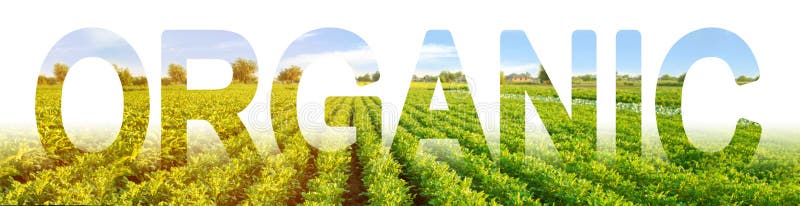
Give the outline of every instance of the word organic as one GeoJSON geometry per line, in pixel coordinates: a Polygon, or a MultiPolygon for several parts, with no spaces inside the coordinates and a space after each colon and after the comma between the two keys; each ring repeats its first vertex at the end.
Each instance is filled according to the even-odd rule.
{"type": "MultiPolygon", "coordinates": [[[[490,152],[496,156],[508,153],[529,151],[531,146],[523,140],[525,124],[532,124],[525,119],[525,104],[532,104],[536,108],[553,144],[562,157],[568,154],[590,157],[597,148],[596,137],[596,108],[583,106],[596,100],[595,74],[597,57],[596,36],[592,30],[579,30],[572,33],[572,69],[583,75],[573,77],[573,115],[567,112],[524,32],[508,30],[501,33],[501,60],[517,60],[540,65],[523,72],[501,71],[501,150],[490,152]],[[571,139],[566,136],[581,134],[589,138],[571,139]]],[[[689,141],[684,131],[680,112],[682,83],[686,73],[695,61],[710,57],[726,60],[734,73],[759,73],[756,61],[747,44],[734,33],[720,28],[705,28],[688,33],[673,45],[662,63],[662,74],[655,92],[658,104],[667,106],[678,112],[657,114],[658,128],[664,149],[670,159],[692,158],[699,161],[736,158],[746,163],[752,157],[760,136],[760,125],[741,118],[731,142],[719,152],[702,152],[689,141]],[[715,47],[709,47],[707,42],[715,42],[715,47]]],[[[179,86],[162,86],[161,162],[166,165],[181,165],[187,162],[187,120],[206,120],[213,126],[229,154],[233,155],[256,148],[238,114],[252,102],[255,91],[232,84],[225,88],[217,90],[192,90],[179,86]]],[[[481,134],[480,123],[470,122],[456,124],[452,122],[468,119],[474,120],[475,110],[469,91],[473,85],[468,85],[461,70],[438,70],[439,75],[414,76],[399,123],[400,128],[394,140],[398,145],[383,141],[392,150],[415,147],[396,142],[405,140],[407,133],[432,140],[453,138],[457,136],[481,134]],[[450,110],[432,110],[416,105],[431,105],[431,99],[442,89],[450,110]],[[406,131],[410,127],[418,128],[414,131],[406,131]],[[418,121],[421,115],[427,121],[418,121]]],[[[307,144],[321,151],[335,152],[349,148],[361,138],[362,129],[356,128],[341,139],[323,135],[315,139],[313,132],[303,131],[303,124],[310,124],[296,113],[303,105],[297,104],[297,87],[304,84],[313,84],[302,79],[302,67],[296,66],[284,70],[272,77],[259,77],[263,80],[274,81],[270,102],[272,124],[278,144],[284,151],[301,130],[307,144]]],[[[632,115],[626,105],[641,106],[641,55],[641,34],[635,30],[621,30],[616,35],[617,66],[625,69],[627,75],[618,75],[617,102],[621,105],[617,109],[617,132],[625,131],[625,135],[618,134],[615,142],[620,152],[641,153],[641,114],[632,115]]],[[[213,30],[167,30],[162,33],[162,45],[178,45],[161,51],[164,57],[179,57],[167,63],[170,77],[160,80],[166,84],[187,82],[183,65],[190,59],[225,59],[212,54],[178,54],[182,49],[191,48],[215,49],[215,38],[241,43],[243,49],[236,52],[255,57],[254,53],[247,40],[234,32],[213,30]],[[185,38],[205,38],[202,44],[177,44],[185,38]]],[[[120,158],[134,154],[143,143],[149,113],[140,114],[149,108],[150,99],[146,89],[125,89],[123,123],[116,141],[100,152],[110,158],[120,158]]],[[[72,144],[64,131],[60,109],[42,89],[51,88],[40,82],[36,103],[41,140],[49,155],[65,161],[85,152],[72,144]]],[[[325,117],[329,126],[355,126],[376,122],[373,128],[382,128],[380,118],[374,116],[380,112],[380,98],[370,98],[372,107],[346,107],[352,114],[349,121],[332,113],[325,117]]],[[[245,60],[241,59],[232,64],[233,78],[245,83],[259,80],[241,73],[254,66],[255,59],[245,60]]],[[[141,66],[135,50],[126,43],[121,52],[92,54],[83,58],[98,57],[104,59],[126,57],[141,66]]],[[[487,151],[485,139],[458,139],[458,145],[477,151],[487,151]]],[[[66,35],[59,42],[73,41],[83,31],[89,30],[112,36],[118,35],[103,29],[85,28],[66,35]]],[[[452,41],[448,31],[428,31],[425,42],[439,40],[452,41]]],[[[379,73],[356,77],[361,84],[379,81],[379,73]]],[[[329,97],[326,103],[363,101],[355,97],[329,97]]],[[[57,65],[54,71],[56,82],[62,82],[67,70],[57,65]]],[[[340,41],[338,36],[315,35],[314,39],[324,42],[340,41]]],[[[350,38],[360,39],[357,35],[341,29],[320,29],[326,31],[334,30],[350,38]]],[[[118,69],[124,87],[130,75],[128,69],[118,69]]],[[[85,47],[101,47],[103,43],[87,42],[85,47]]],[[[155,80],[140,79],[141,86],[155,80]]],[[[758,79],[736,82],[742,85],[758,79]]],[[[48,82],[46,77],[40,76],[40,81],[48,82]]],[[[287,51],[297,49],[294,43],[287,51]]],[[[61,88],[57,86],[57,94],[61,94],[61,88]]]]}

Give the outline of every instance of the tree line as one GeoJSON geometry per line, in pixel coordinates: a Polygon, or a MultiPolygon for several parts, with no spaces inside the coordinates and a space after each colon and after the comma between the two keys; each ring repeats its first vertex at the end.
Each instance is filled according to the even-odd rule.
{"type": "MultiPolygon", "coordinates": [[[[530,80],[530,83],[534,83],[533,80],[534,79],[531,73],[530,72],[520,73],[514,73],[507,75],[502,71],[500,73],[500,81],[501,85],[506,83],[510,78],[515,77],[522,77],[530,80]]],[[[538,72],[536,77],[539,82],[537,83],[546,84],[550,84],[550,79],[544,68],[542,64],[539,64],[538,68],[539,68],[538,72]]]]}
{"type": "Polygon", "coordinates": [[[380,75],[379,71],[377,71],[371,74],[369,73],[365,73],[364,75],[357,77],[356,76],[356,81],[361,82],[374,82],[379,80],[380,79],[380,75]]]}
{"type": "Polygon", "coordinates": [[[443,83],[457,82],[460,83],[466,82],[466,76],[461,71],[457,72],[442,71],[438,76],[430,75],[425,75],[421,77],[415,74],[412,78],[412,81],[417,82],[436,82],[437,78],[443,83]]]}
{"type": "MultiPolygon", "coordinates": [[[[258,70],[258,66],[256,62],[252,60],[242,58],[238,58],[231,63],[231,67],[233,70],[233,81],[235,82],[247,84],[253,83],[257,83],[257,79],[256,73],[258,70]]],[[[176,84],[181,85],[185,85],[187,81],[186,76],[186,70],[184,66],[176,63],[172,63],[168,65],[167,77],[161,79],[161,84],[163,85],[176,84]]]]}
{"type": "MultiPolygon", "coordinates": [[[[678,76],[677,77],[666,74],[663,75],[657,80],[662,81],[673,81],[683,83],[685,79],[687,73],[683,73],[678,76]]],[[[760,79],[760,75],[757,75],[753,77],[751,77],[744,75],[740,75],[734,80],[737,82],[751,82],[756,81],[760,79]]]]}
{"type": "MultiPolygon", "coordinates": [[[[249,83],[257,83],[257,78],[255,74],[258,70],[258,67],[255,61],[240,58],[231,63],[233,71],[233,80],[236,82],[248,84],[249,83]]],[[[38,78],[38,85],[62,85],[71,66],[64,63],[56,63],[53,67],[53,76],[40,75],[38,78]]],[[[139,86],[148,84],[145,76],[133,76],[130,69],[116,64],[111,64],[117,73],[121,83],[124,86],[139,86]]],[[[161,79],[161,85],[180,84],[178,85],[186,84],[186,68],[182,65],[174,63],[168,65],[168,76],[161,79]]]]}
{"type": "MultiPolygon", "coordinates": [[[[37,85],[62,85],[71,66],[63,63],[56,63],[53,67],[53,76],[49,77],[44,75],[38,75],[37,85]]],[[[129,68],[120,66],[121,65],[113,64],[112,65],[118,76],[122,85],[125,86],[132,86],[145,85],[147,84],[147,80],[145,76],[133,76],[129,68]]]]}
{"type": "MultiPolygon", "coordinates": [[[[255,74],[258,70],[257,62],[243,58],[239,58],[231,63],[233,71],[233,81],[241,83],[257,83],[258,79],[255,74]]],[[[53,76],[38,75],[37,85],[59,85],[63,83],[70,68],[69,64],[57,63],[53,67],[53,76]]],[[[434,82],[438,79],[442,82],[466,82],[466,77],[461,71],[457,72],[442,71],[439,75],[425,75],[421,77],[413,74],[412,81],[417,82],[434,82]]],[[[168,65],[167,77],[161,79],[161,85],[180,84],[186,84],[186,68],[182,65],[174,63],[168,65]]],[[[147,84],[147,80],[145,76],[133,76],[129,68],[113,64],[113,66],[123,86],[138,86],[147,84]]],[[[276,82],[287,83],[298,83],[303,71],[299,66],[292,65],[281,70],[275,80],[276,82]]],[[[669,74],[665,74],[658,78],[658,81],[683,83],[685,79],[686,73],[683,73],[676,77],[669,74]]],[[[367,73],[355,79],[360,82],[372,82],[380,80],[380,71],[372,73],[367,73]]],[[[546,84],[550,84],[550,80],[542,65],[539,65],[539,69],[537,76],[540,83],[546,84]]],[[[508,77],[515,75],[523,76],[528,78],[533,79],[532,75],[528,72],[519,74],[515,73],[506,76],[501,70],[500,75],[500,83],[505,84],[508,77]]],[[[617,74],[617,80],[641,81],[641,76],[621,75],[617,74]]],[[[743,75],[736,78],[736,82],[752,82],[758,80],[761,76],[750,77],[743,75]]],[[[589,74],[572,77],[576,80],[587,81],[595,81],[597,76],[589,74]]]]}
{"type": "MultiPolygon", "coordinates": [[[[687,73],[683,73],[677,76],[673,76],[669,74],[664,74],[658,78],[659,84],[675,85],[679,85],[683,83],[687,73]]],[[[524,77],[531,80],[532,83],[533,77],[529,72],[523,73],[513,73],[506,76],[502,70],[500,73],[500,83],[505,85],[510,77],[524,77]]],[[[634,82],[641,81],[641,75],[635,75],[627,74],[621,75],[617,72],[617,81],[627,81],[634,82]]],[[[539,82],[543,84],[550,84],[550,80],[542,65],[540,63],[539,68],[537,76],[539,82]]],[[[585,74],[583,75],[579,75],[573,76],[573,81],[581,81],[585,82],[596,81],[596,76],[592,74],[585,74]]],[[[736,82],[743,83],[756,81],[761,77],[758,75],[751,77],[745,75],[741,75],[736,78],[736,82]]]]}

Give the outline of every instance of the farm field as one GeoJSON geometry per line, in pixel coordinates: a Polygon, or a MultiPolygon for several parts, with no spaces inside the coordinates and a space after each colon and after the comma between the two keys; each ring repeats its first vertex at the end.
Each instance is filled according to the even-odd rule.
{"type": "MultiPolygon", "coordinates": [[[[51,146],[46,152],[37,141],[0,141],[0,204],[103,204],[126,205],[136,204],[205,205],[306,205],[533,205],[546,204],[569,205],[635,205],[642,204],[665,205],[688,204],[713,205],[800,205],[800,169],[796,162],[778,158],[751,163],[762,130],[756,122],[740,121],[732,145],[721,152],[706,154],[690,147],[680,127],[680,87],[669,87],[658,89],[657,112],[660,135],[669,160],[640,156],[641,134],[640,92],[636,87],[622,87],[617,89],[617,153],[609,158],[596,153],[595,93],[593,88],[575,87],[571,119],[550,87],[531,85],[504,85],[501,91],[501,132],[500,151],[494,157],[485,140],[475,107],[465,84],[447,83],[442,85],[450,111],[428,111],[435,84],[431,83],[412,83],[391,147],[382,149],[380,99],[373,97],[338,97],[330,99],[326,105],[326,120],[330,126],[356,126],[358,137],[356,143],[344,150],[333,152],[320,151],[306,143],[299,131],[295,101],[296,84],[277,84],[272,90],[271,112],[275,137],[281,153],[261,157],[254,147],[242,125],[222,113],[240,110],[227,105],[247,105],[256,88],[256,84],[234,84],[225,92],[208,91],[186,93],[182,86],[167,86],[162,98],[163,115],[187,111],[173,109],[189,105],[196,116],[212,118],[224,144],[230,157],[211,151],[188,151],[197,154],[187,158],[179,155],[189,144],[180,138],[185,132],[186,123],[180,118],[162,118],[162,128],[169,128],[163,136],[166,143],[158,152],[128,137],[104,154],[123,158],[106,158],[103,153],[85,154],[72,149],[56,125],[39,123],[51,146]],[[559,154],[558,162],[547,157],[526,155],[524,114],[525,92],[530,96],[559,154]],[[421,139],[456,139],[462,149],[458,156],[419,154],[421,139]],[[217,99],[214,104],[190,104],[201,97],[217,99]],[[130,156],[131,150],[139,154],[130,156]]],[[[52,116],[60,114],[59,86],[45,86],[37,92],[42,95],[40,113],[52,116]]],[[[139,100],[124,106],[131,109],[132,127],[148,127],[143,119],[149,111],[139,100]]],[[[146,99],[146,90],[131,88],[125,94],[126,99],[146,99]]],[[[144,136],[144,129],[120,133],[123,137],[144,136]]],[[[766,152],[762,156],[779,155],[766,152]]]]}

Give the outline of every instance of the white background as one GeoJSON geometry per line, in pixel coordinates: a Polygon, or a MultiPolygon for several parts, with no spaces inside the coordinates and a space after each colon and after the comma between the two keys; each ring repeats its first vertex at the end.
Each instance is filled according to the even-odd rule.
{"type": "MultiPolygon", "coordinates": [[[[161,34],[164,30],[189,29],[229,30],[240,34],[247,39],[255,50],[262,78],[255,101],[251,105],[266,105],[272,76],[283,52],[291,42],[305,32],[324,27],[338,27],[356,33],[368,43],[379,65],[382,80],[370,89],[380,96],[385,104],[402,105],[426,30],[450,29],[465,72],[477,87],[471,88],[476,104],[496,104],[499,99],[499,37],[502,30],[524,30],[541,60],[548,65],[550,75],[563,99],[570,97],[569,79],[571,64],[571,33],[576,30],[593,30],[597,33],[598,63],[598,121],[601,139],[613,137],[614,111],[613,95],[615,36],[618,30],[638,29],[642,36],[643,110],[644,134],[648,138],[656,137],[654,103],[655,83],[662,61],[672,44],[689,32],[706,27],[719,27],[735,32],[750,46],[760,67],[761,80],[734,91],[739,93],[728,102],[696,100],[690,107],[713,108],[724,113],[734,113],[762,124],[764,140],[796,136],[800,118],[796,91],[800,86],[797,64],[800,32],[797,28],[798,8],[793,4],[720,1],[668,1],[657,3],[647,3],[640,1],[585,1],[514,2],[494,1],[489,4],[476,4],[459,1],[421,2],[404,1],[388,2],[366,1],[287,1],[278,3],[235,1],[152,1],[3,1],[0,6],[0,124],[4,137],[36,136],[34,109],[34,98],[38,72],[49,50],[64,34],[86,27],[97,27],[107,29],[121,35],[138,53],[150,81],[151,107],[149,138],[158,137],[160,121],[161,34]]],[[[687,78],[686,97],[704,98],[702,87],[721,87],[704,83],[703,79],[721,79],[713,82],[732,82],[733,76],[718,68],[695,72],[698,76],[687,78]]],[[[478,111],[489,138],[498,138],[497,123],[499,112],[478,111]]],[[[262,125],[249,127],[254,138],[268,139],[272,134],[265,121],[244,121],[262,125]]],[[[91,101],[106,97],[90,92],[73,91],[63,94],[91,101]]],[[[700,121],[715,114],[685,115],[700,121]]],[[[79,80],[83,84],[100,84],[98,79],[79,80]]],[[[383,127],[390,128],[398,122],[387,120],[383,127]]]]}

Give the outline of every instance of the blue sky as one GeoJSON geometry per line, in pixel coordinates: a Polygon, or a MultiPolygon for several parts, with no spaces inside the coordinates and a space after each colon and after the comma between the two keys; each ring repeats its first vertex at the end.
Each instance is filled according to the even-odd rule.
{"type": "Polygon", "coordinates": [[[169,30],[162,33],[162,76],[166,76],[169,64],[176,63],[186,66],[185,60],[195,58],[222,59],[231,62],[238,58],[243,58],[251,60],[256,60],[253,49],[247,40],[238,34],[231,32],[219,30],[206,30],[202,31],[182,30],[169,30]]]}
{"type": "MultiPolygon", "coordinates": [[[[82,58],[87,57],[101,57],[110,63],[130,68],[134,75],[143,75],[143,69],[138,57],[130,45],[121,37],[109,31],[96,28],[88,28],[75,31],[62,38],[51,50],[41,68],[45,75],[52,76],[53,64],[60,62],[72,65],[82,58]]],[[[255,59],[252,49],[247,41],[235,33],[224,31],[165,31],[162,36],[162,75],[166,76],[166,72],[170,63],[186,64],[185,58],[219,58],[231,62],[237,58],[255,59]]]]}
{"type": "Polygon", "coordinates": [[[715,28],[706,28],[689,33],[678,41],[671,49],[664,61],[661,67],[661,75],[665,74],[676,75],[684,72],[700,57],[717,57],[726,61],[735,76],[745,75],[752,77],[758,75],[758,67],[753,53],[743,40],[734,33],[726,30],[715,28]]]}
{"type": "Polygon", "coordinates": [[[292,42],[289,47],[285,50],[278,66],[277,72],[292,65],[296,65],[305,68],[315,60],[327,56],[332,56],[345,59],[354,70],[357,75],[378,71],[378,67],[377,62],[367,44],[363,39],[354,33],[345,30],[333,28],[321,28],[305,33],[292,42]]]}
{"type": "Polygon", "coordinates": [[[621,75],[629,74],[636,75],[641,75],[641,34],[636,30],[625,30],[617,33],[616,40],[616,62],[617,72],[621,75]]]}
{"type": "MultiPolygon", "coordinates": [[[[758,74],[756,61],[752,57],[751,51],[740,38],[733,33],[719,29],[705,29],[700,32],[694,32],[681,39],[686,43],[681,46],[676,46],[669,61],[663,62],[661,74],[669,74],[675,76],[685,72],[700,56],[718,57],[723,59],[731,66],[735,76],[743,75],[754,76],[758,74]]],[[[530,42],[523,31],[503,31],[501,39],[501,68],[507,73],[516,73],[528,71],[534,74],[538,71],[539,60],[530,42]]],[[[638,31],[627,30],[621,32],[617,37],[616,45],[619,49],[617,56],[617,66],[620,74],[640,74],[641,61],[639,56],[641,52],[641,36],[638,31]]],[[[589,36],[585,34],[578,37],[573,35],[573,51],[579,56],[591,56],[591,51],[595,49],[589,36]]],[[[576,66],[573,70],[573,75],[585,74],[590,72],[595,73],[587,63],[591,62],[581,58],[572,60],[576,66]]],[[[548,69],[546,62],[544,67],[548,69]]]]}
{"type": "Polygon", "coordinates": [[[71,66],[84,57],[100,57],[111,63],[130,68],[133,75],[143,75],[143,69],[139,58],[131,46],[122,38],[116,34],[107,30],[96,28],[87,28],[72,32],[66,35],[54,45],[43,62],[41,69],[44,75],[52,76],[53,65],[60,62],[65,63],[71,66]]]}
{"type": "MultiPolygon", "coordinates": [[[[285,52],[278,69],[282,69],[292,65],[296,65],[304,67],[311,63],[314,59],[329,55],[337,55],[346,59],[355,70],[356,74],[360,75],[366,72],[372,72],[377,71],[377,64],[365,41],[353,33],[339,29],[326,28],[312,31],[304,34],[292,43],[285,52]]],[[[417,73],[422,75],[429,74],[437,74],[443,70],[461,70],[461,65],[452,38],[449,32],[445,30],[434,30],[426,33],[423,43],[420,50],[420,55],[417,64],[417,73]]]]}
{"type": "Polygon", "coordinates": [[[421,46],[420,53],[416,67],[415,75],[433,75],[438,74],[442,71],[450,71],[461,70],[462,66],[461,66],[456,47],[453,41],[451,33],[446,30],[432,30],[427,32],[421,46]]]}
{"type": "Polygon", "coordinates": [[[572,65],[572,71],[573,75],[596,74],[597,66],[597,59],[596,36],[594,32],[589,30],[580,30],[574,32],[572,36],[572,59],[571,57],[572,65]]]}
{"type": "Polygon", "coordinates": [[[529,72],[535,75],[538,70],[538,66],[541,62],[533,49],[529,40],[523,31],[516,30],[514,31],[503,31],[501,35],[500,44],[500,52],[501,70],[507,75],[513,73],[522,73],[529,72]]]}
{"type": "MultiPolygon", "coordinates": [[[[538,73],[538,68],[541,63],[535,50],[535,45],[532,46],[524,31],[517,30],[502,31],[501,37],[500,50],[501,68],[506,75],[513,73],[522,73],[529,72],[534,75],[538,73]]],[[[546,61],[544,63],[545,69],[569,69],[574,75],[589,74],[596,74],[595,67],[596,59],[587,59],[591,57],[596,58],[596,51],[595,36],[593,32],[589,31],[579,31],[573,34],[572,39],[573,43],[570,45],[565,45],[571,47],[574,55],[580,58],[574,59],[571,56],[575,68],[552,68],[547,66],[546,61]]]]}
{"type": "MultiPolygon", "coordinates": [[[[679,75],[701,55],[721,57],[728,62],[736,76],[741,75],[755,76],[758,72],[756,63],[749,48],[738,36],[725,30],[712,28],[692,32],[679,41],[686,43],[674,46],[669,61],[663,63],[661,74],[679,75]]],[[[346,58],[357,74],[377,71],[377,63],[366,42],[354,33],[342,29],[324,28],[308,32],[297,38],[286,50],[278,66],[278,70],[293,65],[306,66],[315,59],[327,55],[335,55],[346,58]]],[[[88,28],[75,31],[65,36],[53,47],[43,63],[41,68],[45,75],[52,76],[52,68],[55,63],[62,62],[73,66],[80,58],[93,56],[104,58],[108,62],[131,68],[135,75],[141,75],[142,68],[137,55],[124,39],[109,31],[96,28],[88,28]]],[[[166,73],[167,65],[171,63],[186,64],[181,59],[188,58],[220,58],[231,62],[237,58],[255,59],[253,49],[244,38],[235,33],[224,31],[165,31],[162,36],[162,74],[166,73]]],[[[460,70],[461,66],[455,46],[450,33],[446,30],[431,30],[426,33],[417,64],[416,73],[425,74],[436,74],[443,70],[460,70]]],[[[504,31],[501,35],[501,67],[506,73],[529,72],[536,73],[540,62],[532,45],[522,30],[504,31]]],[[[623,31],[618,35],[617,45],[620,49],[618,66],[621,74],[638,74],[640,65],[638,59],[641,37],[637,31],[623,31]]],[[[571,45],[577,56],[592,56],[594,36],[587,30],[580,35],[572,35],[575,43],[571,45]]],[[[575,67],[573,74],[596,73],[587,59],[575,59],[575,67]]]]}

